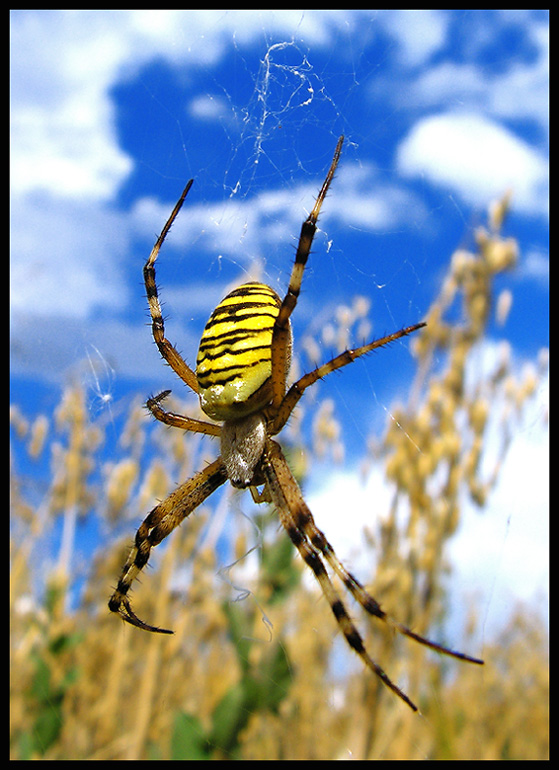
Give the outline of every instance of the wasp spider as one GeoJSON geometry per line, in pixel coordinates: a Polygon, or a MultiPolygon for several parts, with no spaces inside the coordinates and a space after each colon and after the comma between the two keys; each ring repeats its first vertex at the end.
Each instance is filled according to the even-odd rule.
{"type": "Polygon", "coordinates": [[[192,185],[189,181],[154,246],[144,268],[144,279],[152,322],[152,333],[161,355],[188,387],[198,395],[203,412],[215,422],[205,422],[165,410],[161,405],[170,390],[149,399],[146,405],[155,418],[167,425],[220,438],[221,456],[178,488],[152,510],[138,529],[133,547],[123,568],[117,587],[109,601],[109,608],[129,623],[143,630],[160,633],[173,632],[144,623],[132,610],[128,594],[134,580],[146,564],[152,548],[158,544],[227,480],[236,488],[250,488],[255,501],[272,501],[293,544],[314,574],[349,645],[384,683],[415,711],[416,706],[368,654],[362,638],[331,581],[326,564],[367,613],[384,621],[397,631],[441,653],[476,664],[482,661],[428,640],[388,616],[354,576],[346,570],[323,533],[318,528],[286,461],[280,446],[272,437],[280,432],[306,389],[318,380],[373,350],[412,333],[425,324],[418,323],[352,350],[348,350],[303,376],[288,389],[286,383],[290,364],[292,343],[290,317],[296,305],[319,214],[339,162],[343,140],[340,136],[330,168],[311,213],[303,224],[286,295],[282,300],[269,286],[256,282],[246,283],[230,293],[213,311],[202,335],[195,373],[184,361],[173,345],[166,338],[155,279],[155,263],[161,247],[192,185]],[[262,494],[256,488],[263,485],[262,494]]]}

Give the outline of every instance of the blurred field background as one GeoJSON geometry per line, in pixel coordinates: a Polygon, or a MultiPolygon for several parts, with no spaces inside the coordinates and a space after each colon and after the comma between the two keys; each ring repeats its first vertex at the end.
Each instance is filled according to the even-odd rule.
{"type": "MultiPolygon", "coordinates": [[[[392,404],[384,436],[373,441],[362,468],[381,465],[394,490],[391,508],[367,533],[373,571],[366,584],[387,612],[420,633],[486,659],[483,668],[437,656],[351,610],[374,658],[422,709],[416,716],[371,675],[343,644],[328,607],[311,581],[303,578],[303,566],[272,510],[261,506],[252,526],[260,535],[252,556],[255,568],[243,573],[244,598],[219,574],[212,526],[233,503],[230,490],[196,512],[154,554],[132,597],[138,616],[175,631],[173,637],[151,635],[126,626],[108,612],[107,600],[119,574],[136,529],[153,504],[217,454],[216,443],[156,424],[143,409],[141,393],[121,418],[89,409],[83,384],[70,382],[55,413],[30,420],[13,404],[11,412],[14,452],[48,468],[46,485],[38,491],[13,459],[11,470],[11,720],[11,759],[544,759],[548,757],[548,641],[545,621],[529,606],[512,607],[508,622],[494,638],[483,637],[483,650],[473,644],[481,620],[473,603],[463,639],[445,639],[447,546],[459,523],[464,495],[484,509],[525,408],[548,369],[545,350],[519,374],[511,372],[505,340],[493,370],[473,383],[465,381],[471,353],[483,338],[490,316],[504,323],[512,298],[506,293],[495,297],[494,280],[500,272],[515,269],[517,244],[501,234],[507,201],[492,206],[486,227],[475,230],[475,248],[455,251],[440,291],[427,316],[428,326],[409,342],[418,369],[406,403],[392,404]],[[94,527],[103,545],[88,555],[74,553],[76,527],[94,527]],[[502,443],[497,456],[487,458],[486,427],[497,406],[502,443]],[[101,459],[101,449],[110,445],[110,460],[101,459]],[[53,562],[43,558],[50,548],[58,555],[53,562]]],[[[342,454],[343,432],[328,401],[315,404],[312,438],[306,438],[296,417],[282,441],[303,488],[308,467],[318,453],[342,454]]],[[[339,318],[340,333],[362,322],[360,302],[339,318]]],[[[248,529],[237,536],[234,558],[242,559],[250,549],[248,529]]],[[[192,400],[186,406],[174,401],[172,409],[193,415],[192,400]]]]}

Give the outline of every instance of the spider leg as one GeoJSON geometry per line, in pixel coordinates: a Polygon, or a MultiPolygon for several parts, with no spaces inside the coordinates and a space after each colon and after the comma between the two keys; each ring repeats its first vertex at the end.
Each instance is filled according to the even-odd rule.
{"type": "Polygon", "coordinates": [[[165,336],[164,324],[155,278],[155,269],[154,265],[162,245],[171,227],[181,208],[193,182],[192,178],[187,184],[179,200],[175,206],[152,250],[143,270],[145,287],[152,321],[152,334],[161,355],[176,373],[194,392],[198,394],[198,385],[195,372],[186,364],[176,349],[165,336]]]}
{"type": "Polygon", "coordinates": [[[150,512],[137,531],[134,545],[123,568],[117,587],[109,601],[109,610],[117,613],[130,624],[145,630],[161,633],[172,633],[172,631],[152,626],[140,620],[131,609],[128,594],[133,582],[148,561],[152,546],[156,546],[168,535],[213,492],[226,481],[227,477],[222,460],[218,458],[202,471],[180,486],[150,512]]]}
{"type": "Polygon", "coordinates": [[[302,226],[294,263],[291,274],[287,292],[284,298],[274,325],[272,345],[272,365],[273,379],[273,407],[277,409],[282,400],[285,393],[285,381],[289,367],[290,333],[289,319],[297,303],[302,281],[304,269],[306,265],[316,230],[318,217],[323,203],[333,178],[340,159],[344,138],[342,135],[338,141],[330,168],[318,196],[315,204],[310,214],[302,226]]]}
{"type": "Polygon", "coordinates": [[[146,403],[146,407],[156,419],[165,424],[170,426],[179,428],[186,431],[201,433],[208,435],[217,436],[221,436],[221,426],[215,423],[211,423],[191,418],[169,411],[163,409],[160,404],[172,391],[166,390],[156,396],[149,398],[146,403]]]}
{"type": "Polygon", "coordinates": [[[414,711],[419,711],[413,702],[389,677],[385,672],[367,653],[362,636],[357,629],[332,583],[321,558],[321,550],[309,539],[307,533],[298,525],[302,518],[306,518],[305,509],[310,514],[299,488],[288,466],[280,446],[274,441],[268,439],[263,468],[271,500],[277,508],[280,519],[290,538],[305,562],[312,570],[350,647],[359,655],[364,662],[382,681],[390,689],[414,711]]]}
{"type": "Polygon", "coordinates": [[[269,426],[270,435],[275,435],[281,431],[288,419],[291,413],[306,389],[327,375],[351,363],[356,359],[407,335],[425,326],[426,322],[421,322],[402,329],[396,332],[357,348],[347,350],[303,376],[292,385],[280,404],[277,413],[269,426]]]}
{"type": "MultiPolygon", "coordinates": [[[[376,600],[368,593],[364,587],[345,567],[338,558],[333,548],[321,530],[317,527],[311,512],[301,494],[296,501],[296,505],[292,507],[292,514],[296,527],[307,537],[311,544],[325,559],[346,588],[367,613],[380,619],[400,633],[440,653],[465,661],[482,665],[484,661],[466,654],[452,650],[438,643],[432,641],[416,633],[403,624],[393,619],[384,612],[376,600]]],[[[275,454],[279,457],[278,451],[274,449],[275,454]]]]}

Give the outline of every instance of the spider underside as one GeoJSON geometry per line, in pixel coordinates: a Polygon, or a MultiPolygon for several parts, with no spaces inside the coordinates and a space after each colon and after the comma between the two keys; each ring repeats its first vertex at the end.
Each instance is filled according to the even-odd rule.
{"type": "Polygon", "coordinates": [[[173,633],[144,622],[132,610],[128,594],[133,582],[148,561],[151,549],[158,544],[227,480],[236,488],[249,488],[256,502],[271,501],[276,508],[281,522],[300,555],[313,572],[348,643],[375,674],[415,712],[417,707],[368,654],[363,641],[326,569],[327,565],[366,613],[384,621],[397,631],[430,648],[458,659],[479,664],[483,661],[452,650],[423,637],[388,616],[357,579],[346,570],[323,533],[318,528],[286,461],[280,445],[273,439],[282,429],[305,390],[319,379],[370,352],[408,335],[426,325],[418,323],[352,350],[348,350],[303,376],[288,389],[286,385],[291,357],[291,315],[296,305],[319,214],[339,162],[343,141],[340,136],[332,162],[313,209],[303,224],[287,291],[282,301],[270,287],[254,282],[246,284],[229,294],[212,314],[202,336],[196,371],[191,369],[166,337],[155,278],[155,263],[161,247],[193,183],[189,181],[156,242],[144,267],[144,279],[152,322],[152,333],[161,355],[185,384],[199,396],[202,409],[214,422],[197,420],[165,410],[161,405],[170,390],[148,399],[147,407],[156,419],[167,425],[220,438],[221,454],[215,461],[178,487],[149,513],[137,531],[134,544],[124,566],[117,586],[109,601],[109,608],[133,626],[150,632],[173,633]],[[255,488],[264,485],[263,494],[255,488]]]}

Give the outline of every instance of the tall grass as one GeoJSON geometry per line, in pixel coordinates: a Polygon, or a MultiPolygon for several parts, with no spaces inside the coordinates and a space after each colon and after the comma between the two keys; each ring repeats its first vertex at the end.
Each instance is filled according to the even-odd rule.
{"type": "MultiPolygon", "coordinates": [[[[422,716],[413,714],[340,646],[329,610],[309,581],[301,581],[302,566],[272,512],[262,506],[255,518],[259,539],[256,569],[246,569],[241,580],[250,595],[231,601],[237,594],[218,572],[216,526],[232,499],[229,492],[211,501],[174,533],[136,587],[134,602],[139,616],[176,631],[172,637],[147,634],[119,622],[107,611],[107,598],[121,568],[136,526],[154,503],[216,453],[215,443],[152,423],[138,402],[132,404],[121,422],[92,417],[81,385],[68,386],[54,415],[29,420],[14,405],[12,413],[14,456],[51,464],[47,480],[38,487],[14,464],[12,471],[11,582],[11,758],[70,759],[208,758],[271,759],[393,758],[532,759],[548,757],[547,635],[542,620],[527,607],[512,608],[507,626],[478,651],[467,638],[452,641],[453,646],[485,657],[484,669],[443,659],[370,623],[367,642],[373,656],[420,705],[422,716]],[[95,521],[101,545],[89,553],[77,548],[77,531],[95,521]],[[331,662],[345,656],[342,677],[331,662]]],[[[428,326],[410,343],[418,369],[406,404],[392,404],[385,435],[374,443],[363,465],[382,464],[394,491],[391,507],[368,533],[371,561],[377,564],[368,585],[387,611],[422,634],[444,634],[446,546],[457,529],[466,495],[482,510],[492,491],[524,408],[546,370],[546,354],[515,376],[505,340],[492,368],[472,380],[469,367],[492,315],[504,324],[511,295],[494,296],[494,277],[516,264],[517,245],[500,234],[507,205],[505,200],[491,209],[487,228],[476,231],[476,249],[454,253],[441,291],[427,314],[428,326]],[[502,438],[498,452],[491,458],[487,441],[489,426],[502,438]]],[[[341,458],[344,434],[328,401],[316,407],[312,446],[307,446],[295,420],[287,431],[295,473],[302,479],[314,455],[329,451],[341,458]]],[[[366,306],[359,302],[339,316],[339,335],[349,326],[362,324],[366,306]]],[[[231,560],[244,557],[250,548],[246,531],[238,534],[231,560]]],[[[475,632],[479,621],[472,606],[469,631],[475,632]]],[[[305,341],[308,350],[322,341],[305,341]]]]}

